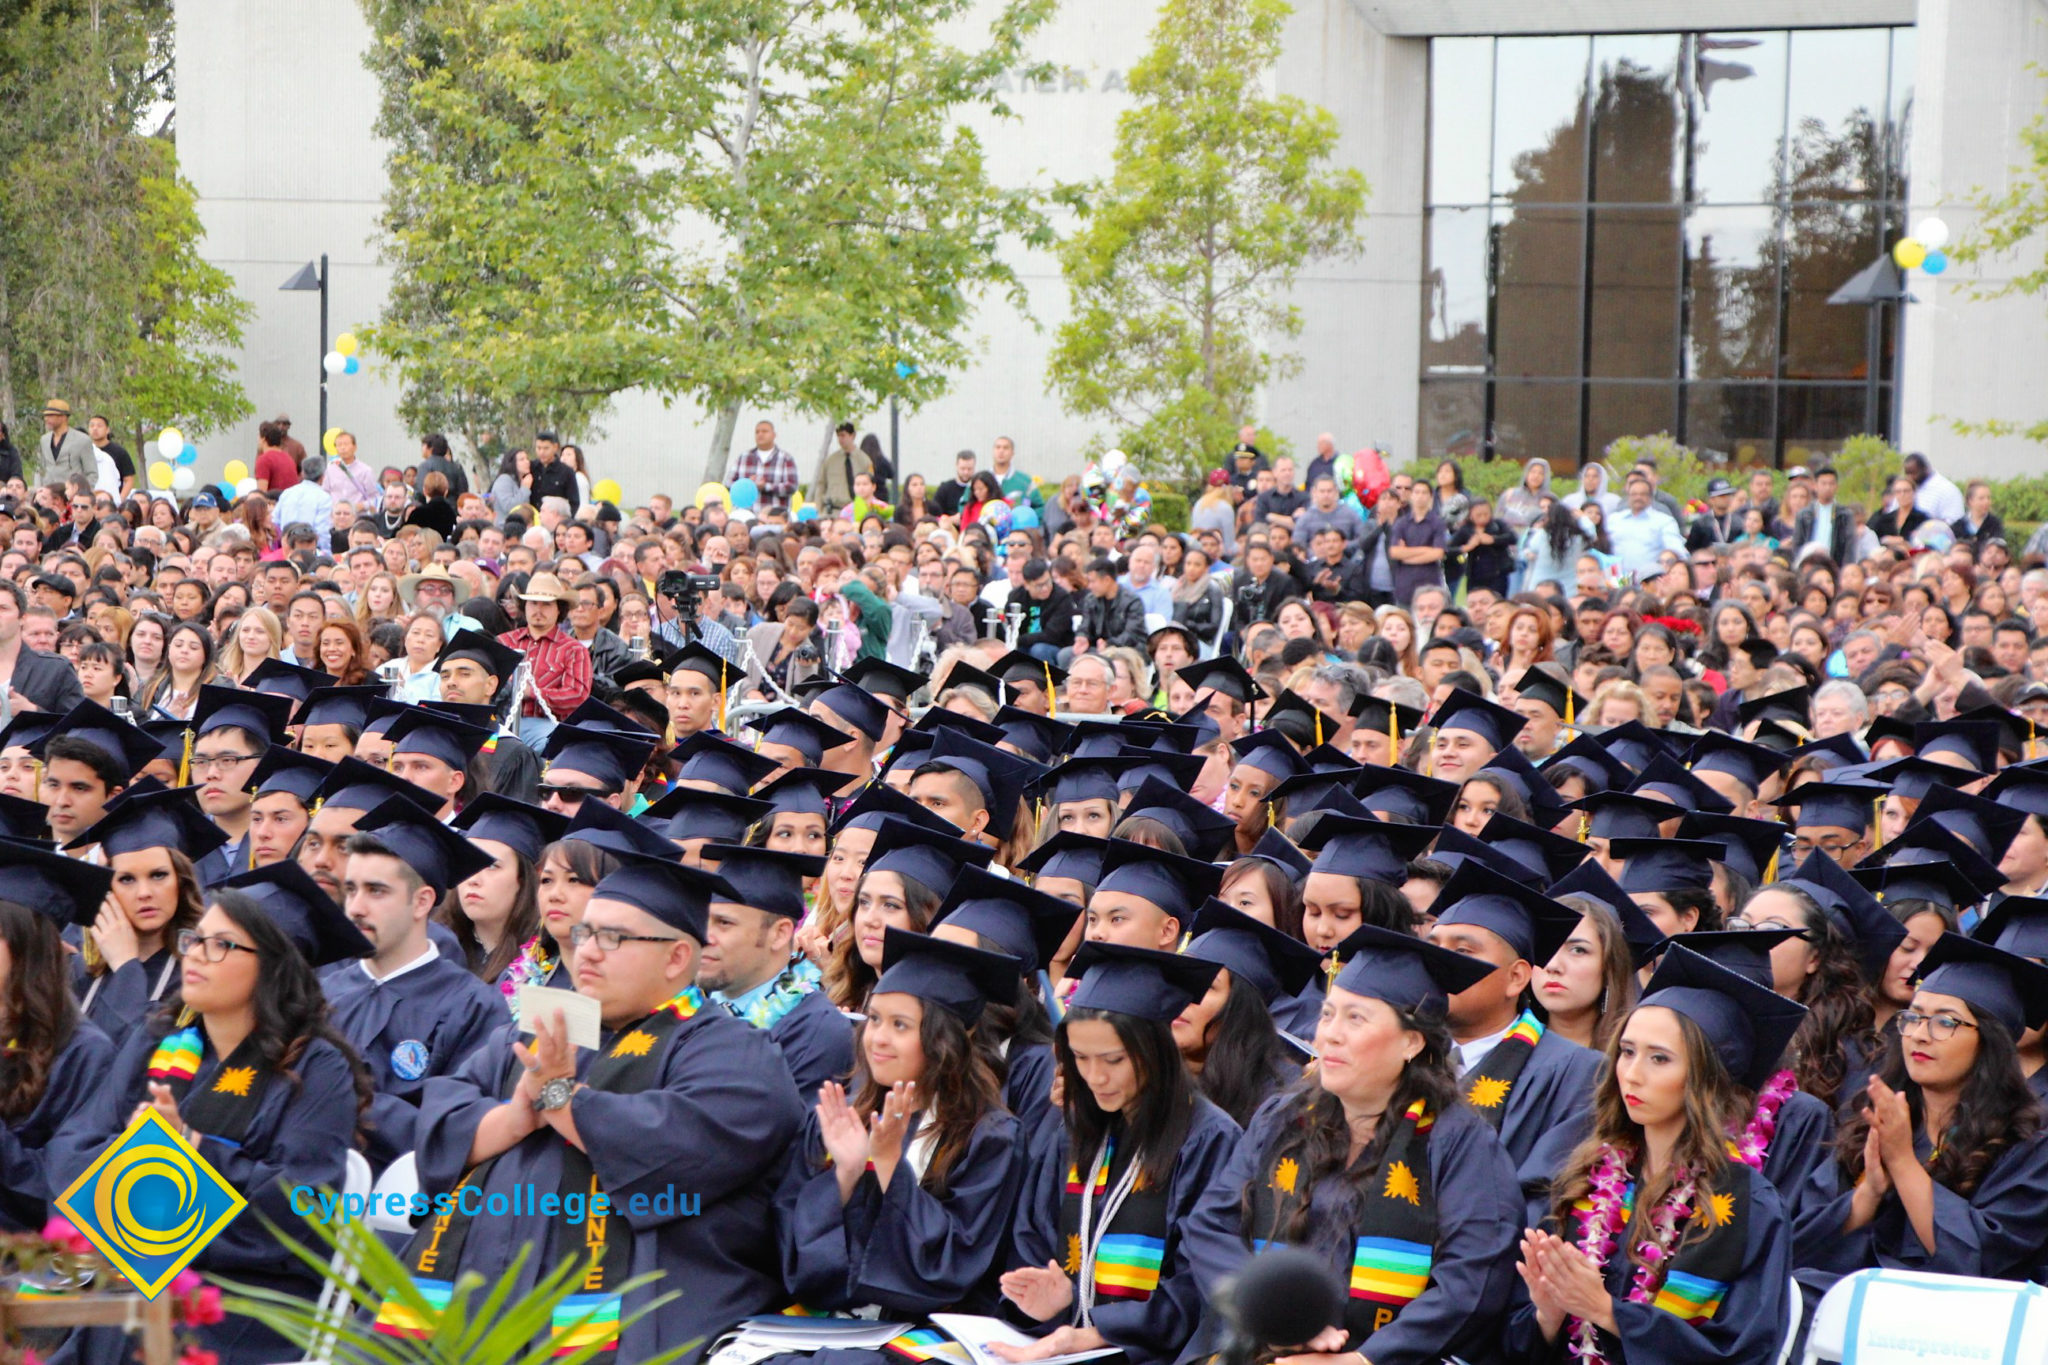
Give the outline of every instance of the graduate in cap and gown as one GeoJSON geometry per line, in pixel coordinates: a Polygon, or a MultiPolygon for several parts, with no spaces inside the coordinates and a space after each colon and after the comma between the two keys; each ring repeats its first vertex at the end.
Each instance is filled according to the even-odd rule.
{"type": "MultiPolygon", "coordinates": [[[[857,1034],[858,1064],[847,1084],[822,1084],[777,1197],[777,1222],[786,1287],[805,1310],[855,1311],[878,1308],[884,1318],[989,1308],[1022,1175],[1018,1122],[1001,1104],[999,1083],[974,1035],[988,1004],[1013,1002],[1019,976],[1016,960],[925,935],[889,929],[884,968],[857,1034]]],[[[935,1336],[914,1331],[892,1343],[888,1353],[860,1352],[858,1359],[919,1358],[935,1336]]],[[[841,1362],[855,1358],[842,1350],[819,1354],[841,1362]]]]}
{"type": "Polygon", "coordinates": [[[1074,961],[1080,982],[1058,1031],[1064,1121],[1055,1131],[1057,1141],[1034,1153],[1031,1177],[1017,1216],[1011,1270],[1002,1277],[1005,1316],[1042,1337],[1033,1347],[999,1350],[1009,1360],[1028,1360],[1079,1350],[1116,1347],[1135,1365],[1174,1361],[1197,1332],[1205,1308],[1183,1231],[1199,1202],[1223,1170],[1240,1137],[1239,1125],[1200,1093],[1173,1037],[1172,1022],[1205,995],[1222,969],[1208,959],[1108,944],[1087,944],[1074,961]]]}
{"type": "Polygon", "coordinates": [[[805,916],[804,883],[822,871],[824,858],[791,850],[715,843],[705,845],[704,856],[735,894],[714,893],[708,909],[707,928],[697,980],[714,1003],[769,1035],[781,1050],[800,1095],[811,1096],[824,1081],[846,1078],[853,1066],[853,1026],[821,988],[821,974],[815,965],[793,951],[795,929],[805,916]]]}
{"type": "Polygon", "coordinates": [[[250,867],[260,867],[289,860],[309,825],[317,791],[334,769],[334,763],[274,744],[251,776],[251,798],[248,849],[250,867]]]}
{"type": "Polygon", "coordinates": [[[636,722],[595,702],[586,702],[572,717],[558,725],[541,747],[545,765],[539,789],[543,807],[573,816],[581,803],[594,799],[623,812],[632,812],[647,763],[659,742],[659,737],[639,727],[636,722]],[[603,718],[590,714],[591,707],[610,713],[603,718]]]}
{"type": "Polygon", "coordinates": [[[484,789],[523,802],[537,802],[542,762],[531,748],[506,726],[497,715],[498,698],[517,670],[523,656],[480,630],[464,629],[447,641],[435,662],[443,704],[485,709],[466,713],[493,733],[481,748],[484,789]]]}
{"type": "MultiPolygon", "coordinates": [[[[1972,931],[1970,936],[2008,952],[2039,962],[2048,960],[2048,900],[2035,897],[2010,896],[1999,902],[1972,931]]],[[[2044,1034],[2040,1028],[2029,1028],[2018,1038],[2017,1049],[2028,1083],[2036,1098],[2048,1104],[2048,1047],[2044,1047],[2044,1034]]]]}
{"type": "Polygon", "coordinates": [[[1043,773],[1041,766],[1024,757],[1000,750],[949,725],[938,733],[924,762],[914,770],[908,793],[912,799],[960,827],[966,838],[985,842],[995,850],[994,864],[1008,868],[1036,846],[1036,815],[1026,805],[1022,795],[1043,773]]]}
{"type": "Polygon", "coordinates": [[[1200,909],[1184,953],[1220,967],[1206,993],[1173,1021],[1173,1036],[1202,1094],[1242,1124],[1273,1094],[1297,1081],[1308,1058],[1307,1043],[1283,1037],[1272,1018],[1275,1005],[1298,998],[1308,982],[1318,975],[1322,957],[1302,942],[1213,898],[1200,909]]]}
{"type": "Polygon", "coordinates": [[[110,893],[85,931],[81,952],[71,958],[70,981],[84,1014],[118,1047],[160,1001],[175,992],[179,968],[177,934],[197,924],[205,906],[189,853],[205,854],[219,847],[226,837],[200,811],[193,788],[160,789],[152,782],[109,805],[99,821],[73,842],[98,846],[111,877],[110,893]]]}
{"type": "Polygon", "coordinates": [[[747,672],[697,640],[692,640],[666,658],[669,741],[678,748],[703,735],[719,735],[726,727],[726,710],[730,691],[745,682],[747,672]]]}
{"type": "MultiPolygon", "coordinates": [[[[1294,940],[1304,942],[1303,885],[1313,869],[1313,862],[1297,845],[1277,831],[1268,830],[1250,854],[1233,861],[1225,871],[1216,899],[1294,940]]],[[[1268,1010],[1274,1026],[1290,1047],[1305,1051],[1320,1014],[1323,997],[1320,972],[1313,972],[1298,992],[1273,1000],[1268,1010]]]]}
{"type": "Polygon", "coordinates": [[[714,732],[704,731],[678,743],[669,756],[678,766],[670,787],[689,787],[745,797],[756,784],[766,779],[778,766],[775,760],[761,755],[714,732]]]}
{"type": "Polygon", "coordinates": [[[994,851],[987,845],[937,833],[924,824],[884,815],[857,885],[848,932],[837,941],[823,971],[826,987],[840,1008],[859,1012],[881,970],[886,929],[891,927],[914,933],[927,933],[963,867],[988,867],[994,851]]]}
{"type": "Polygon", "coordinates": [[[1474,985],[1451,996],[1447,1018],[1454,1045],[1449,1061],[1467,1101],[1496,1132],[1517,1168],[1550,1130],[1584,1121],[1601,1056],[1552,1032],[1524,1002],[1537,965],[1548,963],[1580,923],[1580,913],[1557,903],[1532,887],[1474,861],[1466,861],[1443,887],[1432,908],[1436,921],[1427,934],[1429,941],[1491,967],[1474,985]]]}
{"type": "Polygon", "coordinates": [[[354,755],[357,744],[379,702],[387,698],[387,688],[375,685],[346,687],[325,686],[312,689],[301,701],[293,720],[297,751],[330,763],[354,755]]]}
{"type": "Polygon", "coordinates": [[[818,767],[790,769],[756,791],[753,797],[769,806],[761,821],[759,839],[762,846],[823,858],[827,852],[829,813],[833,803],[831,793],[841,782],[840,775],[818,767]]]}
{"type": "Polygon", "coordinates": [[[662,833],[682,849],[682,861],[688,865],[705,865],[701,856],[703,847],[712,842],[732,844],[744,842],[750,829],[772,809],[767,801],[686,787],[675,787],[639,814],[640,822],[662,833]]]}
{"type": "Polygon", "coordinates": [[[1259,729],[1230,743],[1235,762],[1226,781],[1222,812],[1236,822],[1234,857],[1248,854],[1268,828],[1284,827],[1286,812],[1272,800],[1274,791],[1282,784],[1309,772],[1296,749],[1279,731],[1259,729]]]}
{"type": "Polygon", "coordinates": [[[819,767],[828,751],[851,743],[851,737],[836,727],[797,707],[786,706],[751,720],[748,724],[760,737],[755,751],[778,762],[775,777],[799,769],[819,767]]]}
{"type": "MultiPolygon", "coordinates": [[[[89,700],[72,708],[29,743],[30,754],[40,770],[39,787],[25,794],[44,803],[51,836],[82,860],[97,861],[101,858],[95,847],[73,844],[79,834],[98,819],[108,803],[128,786],[146,766],[163,756],[161,741],[89,700]]],[[[181,759],[190,755],[188,746],[181,751],[181,759]]],[[[253,762],[240,771],[244,776],[253,762]]]]}
{"type": "Polygon", "coordinates": [[[253,865],[248,844],[253,774],[272,745],[283,746],[294,702],[290,696],[209,685],[202,686],[194,713],[190,754],[190,775],[199,805],[224,836],[220,843],[194,859],[194,870],[203,889],[253,865]]]}
{"type": "MultiPolygon", "coordinates": [[[[423,1222],[403,1254],[429,1311],[445,1301],[456,1278],[472,1272],[492,1283],[524,1259],[512,1293],[523,1293],[566,1256],[595,1252],[598,1264],[559,1312],[551,1340],[558,1351],[616,1340],[618,1360],[638,1360],[707,1340],[742,1317],[769,1310],[782,1295],[780,1256],[769,1228],[777,1179],[804,1112],[779,1050],[766,1033],[711,1005],[695,980],[711,897],[734,894],[716,874],[630,853],[598,883],[573,931],[576,989],[599,1002],[603,1029],[595,1052],[572,1045],[559,1010],[533,1022],[536,1035],[521,1042],[517,1024],[503,1026],[452,1075],[433,1082],[421,1108],[417,1152],[422,1189],[436,1196],[466,1187],[522,1210],[504,1217],[470,1217],[457,1204],[423,1222]],[[608,1217],[578,1224],[537,1210],[532,1191],[557,1192],[587,1211],[595,1193],[607,1197],[608,1217]],[[662,1278],[622,1295],[628,1280],[657,1272],[662,1278]],[[663,1295],[668,1301],[621,1325],[663,1295]]],[[[403,1336],[424,1330],[418,1304],[389,1300],[378,1314],[376,1329],[403,1336]]]]}
{"type": "Polygon", "coordinates": [[[0,941],[6,948],[4,970],[0,970],[0,999],[10,1032],[9,1065],[0,1075],[0,1230],[38,1235],[48,1217],[49,1205],[66,1187],[55,1183],[46,1148],[98,1096],[115,1053],[114,1043],[82,1014],[65,982],[63,929],[90,924],[107,899],[111,874],[42,848],[9,841],[0,844],[0,856],[8,861],[8,878],[0,903],[0,941]]]}
{"type": "Polygon", "coordinates": [[[393,722],[385,733],[393,745],[386,766],[391,776],[405,780],[439,800],[434,812],[445,822],[453,819],[466,800],[473,799],[482,786],[472,767],[492,732],[451,715],[422,706],[410,708],[393,722]]]}
{"type": "Polygon", "coordinates": [[[836,817],[875,777],[875,757],[892,746],[904,731],[908,718],[908,694],[923,684],[923,678],[878,659],[862,659],[842,678],[804,691],[806,712],[845,738],[845,744],[827,746],[814,765],[843,775],[842,783],[831,791],[831,814],[836,817]]]}
{"type": "Polygon", "coordinates": [[[1795,1039],[1792,1064],[1807,1092],[1829,1100],[1839,1115],[1852,1110],[1884,1045],[1880,1029],[1900,1007],[1888,1002],[1883,985],[1895,972],[1894,959],[1910,960],[1915,970],[1926,945],[1907,946],[1908,929],[1830,856],[1817,849],[1789,873],[1753,895],[1738,917],[1753,928],[1801,928],[1806,937],[1779,945],[1772,954],[1778,992],[1809,1006],[1809,1023],[1795,1039]]]}
{"type": "Polygon", "coordinates": [[[488,791],[467,805],[450,826],[466,835],[472,847],[492,861],[452,887],[436,913],[453,931],[467,965],[482,981],[500,988],[525,945],[540,932],[539,893],[539,862],[546,848],[564,835],[570,821],[558,813],[488,791]]]}
{"type": "Polygon", "coordinates": [[[1558,1173],[1550,1197],[1521,1241],[1515,1299],[1502,1344],[1510,1361],[1594,1360],[1668,1365],[1769,1360],[1786,1331],[1789,1261],[1786,1218],[1776,1192],[1758,1170],[1751,1144],[1729,1134],[1746,1129],[1750,1093],[1764,1085],[1803,1013],[1800,1007],[1682,946],[1669,946],[1641,1001],[1609,1048],[1610,1066],[1602,1070],[1594,1131],[1558,1173]]]}
{"type": "MultiPolygon", "coordinates": [[[[323,1283],[271,1231],[297,1227],[306,1208],[303,1194],[294,1208],[294,1188],[340,1189],[368,1096],[367,1084],[350,1047],[327,1021],[317,969],[368,952],[369,944],[298,868],[288,862],[243,873],[211,891],[203,919],[181,935],[183,970],[179,987],[121,1047],[103,1084],[50,1146],[52,1186],[67,1189],[146,1106],[153,1107],[250,1206],[207,1242],[191,1266],[195,1271],[311,1300],[323,1283]]],[[[199,1344],[227,1365],[294,1360],[304,1353],[252,1318],[235,1315],[198,1329],[199,1344]]],[[[129,1361],[131,1344],[124,1330],[95,1328],[75,1330],[56,1358],[107,1363],[129,1361]]]]}
{"type": "Polygon", "coordinates": [[[1526,722],[1522,716],[1474,692],[1454,690],[1439,704],[1429,723],[1435,728],[1427,775],[1437,779],[1461,783],[1493,761],[1496,755],[1510,747],[1526,722]]]}
{"type": "Polygon", "coordinates": [[[1639,997],[1639,971],[1667,936],[1597,862],[1588,860],[1549,884],[1546,894],[1565,908],[1579,912],[1582,918],[1555,955],[1534,974],[1531,990],[1548,1029],[1599,1053],[1639,997]]]}
{"type": "Polygon", "coordinates": [[[1340,1319],[1308,1343],[1260,1343],[1266,1347],[1302,1349],[1335,1365],[1432,1365],[1448,1356],[1482,1358],[1491,1353],[1512,1276],[1512,1254],[1524,1210],[1511,1162],[1486,1121],[1459,1097],[1446,1018],[1448,998],[1470,989],[1489,974],[1485,963],[1400,932],[1366,926],[1341,944],[1315,1041],[1319,1062],[1313,1077],[1264,1106],[1181,1230],[1206,1296],[1271,1242],[1297,1246],[1325,1258],[1344,1289],[1340,1319]]]}
{"type": "Polygon", "coordinates": [[[328,971],[323,979],[336,1029],[354,1046],[370,1072],[376,1094],[368,1118],[365,1154],[377,1172],[413,1147],[418,1108],[429,1078],[451,1074],[506,1016],[502,994],[476,977],[464,957],[444,955],[426,934],[429,918],[451,888],[492,864],[492,857],[406,799],[394,797],[362,817],[348,843],[344,907],[350,920],[373,946],[370,955],[328,971]]]}
{"type": "Polygon", "coordinates": [[[1427,849],[1439,832],[1431,827],[1393,824],[1369,817],[1333,811],[1320,814],[1314,828],[1302,836],[1301,847],[1315,854],[1310,873],[1303,882],[1303,939],[1317,953],[1326,955],[1362,924],[1412,932],[1414,909],[1400,890],[1411,863],[1427,849]]]}
{"type": "Polygon", "coordinates": [[[1946,934],[1926,953],[1917,989],[1856,1112],[1843,1123],[1835,1159],[1818,1166],[1802,1199],[1794,1236],[1796,1263],[1818,1286],[1849,1272],[1871,1266],[1990,1278],[2026,1279],[2039,1263],[2048,1234],[2048,1141],[2041,1132],[2042,1113],[2018,1061],[2016,1039],[2048,1021],[2048,967],[1962,935],[1946,934]]]}
{"type": "Polygon", "coordinates": [[[798,947],[821,965],[850,926],[858,884],[884,819],[894,817],[953,838],[960,830],[884,782],[871,782],[837,814],[827,828],[828,848],[826,865],[814,902],[814,914],[799,930],[798,947]]]}

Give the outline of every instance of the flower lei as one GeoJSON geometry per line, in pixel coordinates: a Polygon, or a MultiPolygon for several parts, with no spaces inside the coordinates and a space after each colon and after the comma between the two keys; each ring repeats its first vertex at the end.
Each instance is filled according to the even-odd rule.
{"type": "Polygon", "coordinates": [[[713,997],[728,1011],[759,1029],[770,1029],[819,987],[822,981],[822,972],[807,958],[799,958],[777,976],[760,997],[743,1007],[721,997],[713,997]]]}
{"type": "MultiPolygon", "coordinates": [[[[1603,1272],[1628,1225],[1634,1183],[1628,1169],[1634,1149],[1605,1143],[1589,1175],[1589,1206],[1581,1215],[1580,1247],[1596,1270],[1603,1272]]],[[[1691,1211],[1698,1187],[1690,1173],[1682,1171],[1664,1202],[1651,1215],[1650,1229],[1638,1248],[1642,1263],[1633,1274],[1628,1302],[1652,1303],[1665,1273],[1665,1264],[1691,1211]]],[[[1775,1132],[1777,1115],[1798,1084],[1790,1070],[1774,1073],[1760,1093],[1754,1112],[1741,1133],[1729,1139],[1732,1158],[1760,1170],[1775,1132]]],[[[1570,1319],[1571,1354],[1584,1365],[1607,1365],[1597,1343],[1597,1329],[1589,1321],[1570,1319]]]]}
{"type": "Polygon", "coordinates": [[[523,985],[544,983],[557,965],[556,960],[547,956],[541,949],[541,935],[537,934],[523,945],[518,956],[508,967],[499,988],[506,999],[514,1021],[518,1020],[518,991],[523,985]]]}

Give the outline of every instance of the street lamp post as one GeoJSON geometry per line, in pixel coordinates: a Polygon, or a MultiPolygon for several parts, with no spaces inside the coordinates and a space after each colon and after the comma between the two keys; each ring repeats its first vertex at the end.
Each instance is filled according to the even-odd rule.
{"type": "Polygon", "coordinates": [[[309,262],[279,287],[281,292],[319,291],[319,356],[322,362],[319,374],[319,415],[318,430],[324,434],[328,427],[328,377],[324,365],[324,358],[328,349],[329,303],[329,279],[328,256],[323,252],[317,263],[309,262]]]}

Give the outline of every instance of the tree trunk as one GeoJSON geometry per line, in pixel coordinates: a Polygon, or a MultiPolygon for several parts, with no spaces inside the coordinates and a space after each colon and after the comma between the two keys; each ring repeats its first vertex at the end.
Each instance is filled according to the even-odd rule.
{"type": "Polygon", "coordinates": [[[733,400],[718,411],[716,424],[702,475],[694,484],[686,480],[681,491],[686,498],[694,499],[695,487],[706,481],[722,481],[732,455],[732,446],[741,404],[733,400]]]}
{"type": "Polygon", "coordinates": [[[0,268],[0,416],[11,423],[18,414],[11,363],[11,349],[5,338],[9,335],[11,324],[11,310],[5,270],[0,268]]]}

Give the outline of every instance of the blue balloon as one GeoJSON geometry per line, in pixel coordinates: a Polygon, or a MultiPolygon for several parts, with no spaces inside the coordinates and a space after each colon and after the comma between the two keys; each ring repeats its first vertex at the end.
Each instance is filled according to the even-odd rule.
{"type": "Polygon", "coordinates": [[[806,504],[797,511],[795,519],[799,522],[808,522],[817,520],[819,513],[814,505],[806,504]]]}
{"type": "Polygon", "coordinates": [[[234,485],[224,479],[218,486],[218,490],[224,499],[231,502],[235,496],[234,485]]]}
{"type": "Polygon", "coordinates": [[[186,466],[195,464],[199,454],[198,448],[188,440],[176,454],[174,458],[176,464],[186,466]]]}
{"type": "Polygon", "coordinates": [[[358,373],[361,367],[359,357],[351,354],[346,359],[343,371],[344,374],[352,375],[358,373]]]}
{"type": "Polygon", "coordinates": [[[1011,523],[1012,529],[1029,529],[1038,528],[1041,524],[1039,513],[1027,502],[1023,502],[1012,512],[1011,523]]]}
{"type": "Polygon", "coordinates": [[[730,487],[731,504],[734,508],[749,509],[755,506],[759,497],[759,489],[755,482],[747,478],[741,478],[733,482],[730,487]]]}
{"type": "Polygon", "coordinates": [[[1939,250],[1929,251],[1920,268],[1929,275],[1939,275],[1947,269],[1949,262],[1945,254],[1939,250]]]}

